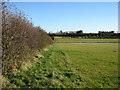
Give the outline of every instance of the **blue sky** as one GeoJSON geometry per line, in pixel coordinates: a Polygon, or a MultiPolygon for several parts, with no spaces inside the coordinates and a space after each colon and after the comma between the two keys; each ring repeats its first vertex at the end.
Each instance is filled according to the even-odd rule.
{"type": "Polygon", "coordinates": [[[83,30],[83,32],[97,32],[101,30],[104,31],[110,31],[112,30],[117,31],[118,29],[118,3],[116,2],[14,2],[14,3],[18,9],[24,12],[30,18],[32,18],[32,21],[35,26],[39,26],[45,30],[45,31],[50,32],[56,32],[61,30],[66,31],[72,31],[83,30]]]}

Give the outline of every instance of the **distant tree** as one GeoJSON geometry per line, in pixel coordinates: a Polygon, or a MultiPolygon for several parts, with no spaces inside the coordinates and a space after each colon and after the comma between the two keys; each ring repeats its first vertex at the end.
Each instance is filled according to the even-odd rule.
{"type": "Polygon", "coordinates": [[[64,31],[64,34],[68,34],[67,30],[65,33],[64,31]]]}
{"type": "Polygon", "coordinates": [[[61,29],[60,31],[61,35],[63,32],[61,29]]]}
{"type": "Polygon", "coordinates": [[[111,33],[114,33],[114,31],[111,31],[111,33]]]}
{"type": "Polygon", "coordinates": [[[74,31],[69,31],[69,34],[76,34],[76,32],[74,31]]]}
{"type": "Polygon", "coordinates": [[[80,30],[75,33],[77,34],[82,34],[83,32],[84,31],[80,30]]]}

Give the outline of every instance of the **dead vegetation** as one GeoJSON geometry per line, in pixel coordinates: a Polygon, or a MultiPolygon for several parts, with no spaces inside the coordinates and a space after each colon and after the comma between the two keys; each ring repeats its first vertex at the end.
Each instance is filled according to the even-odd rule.
{"type": "MultiPolygon", "coordinates": [[[[44,30],[39,27],[34,27],[32,23],[26,18],[25,14],[18,10],[14,7],[12,6],[7,2],[2,2],[2,6],[3,10],[2,11],[2,46],[3,50],[2,59],[2,73],[4,76],[11,77],[11,72],[15,72],[19,69],[24,68],[22,67],[26,65],[24,64],[29,62],[29,66],[32,61],[33,63],[33,56],[36,56],[36,55],[35,55],[38,50],[40,50],[45,47],[53,43],[53,41],[51,39],[44,30]]],[[[37,55],[38,56],[36,57],[40,57],[40,55],[37,55]]]]}

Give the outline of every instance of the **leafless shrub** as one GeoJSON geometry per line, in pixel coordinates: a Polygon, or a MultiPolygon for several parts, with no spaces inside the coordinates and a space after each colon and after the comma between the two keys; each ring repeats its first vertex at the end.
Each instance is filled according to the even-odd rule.
{"type": "Polygon", "coordinates": [[[3,59],[2,63],[3,67],[3,75],[8,76],[10,76],[12,71],[13,73],[14,71],[15,70],[20,69],[22,64],[30,58],[32,57],[28,57],[27,56],[31,56],[35,54],[36,50],[39,50],[48,45],[52,44],[52,40],[51,39],[47,34],[47,33],[42,30],[42,29],[38,27],[34,27],[32,23],[28,20],[22,12],[18,10],[14,7],[11,8],[11,5],[7,4],[9,3],[2,2],[2,8],[3,6],[2,15],[2,43],[3,53],[2,57],[3,59]],[[27,58],[26,60],[26,56],[27,58]]]}

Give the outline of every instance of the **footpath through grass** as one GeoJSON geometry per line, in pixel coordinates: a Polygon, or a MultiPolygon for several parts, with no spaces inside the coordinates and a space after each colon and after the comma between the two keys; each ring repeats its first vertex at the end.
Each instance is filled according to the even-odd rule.
{"type": "Polygon", "coordinates": [[[40,52],[44,55],[44,58],[39,58],[35,60],[35,62],[36,64],[28,69],[21,72],[17,75],[13,76],[14,77],[9,78],[9,82],[7,85],[7,86],[25,88],[23,87],[30,88],[117,88],[118,86],[118,51],[117,44],[110,44],[104,45],[106,44],[98,45],[94,44],[90,45],[91,44],[79,45],[73,44],[55,43],[48,51],[44,51],[40,52]]]}

